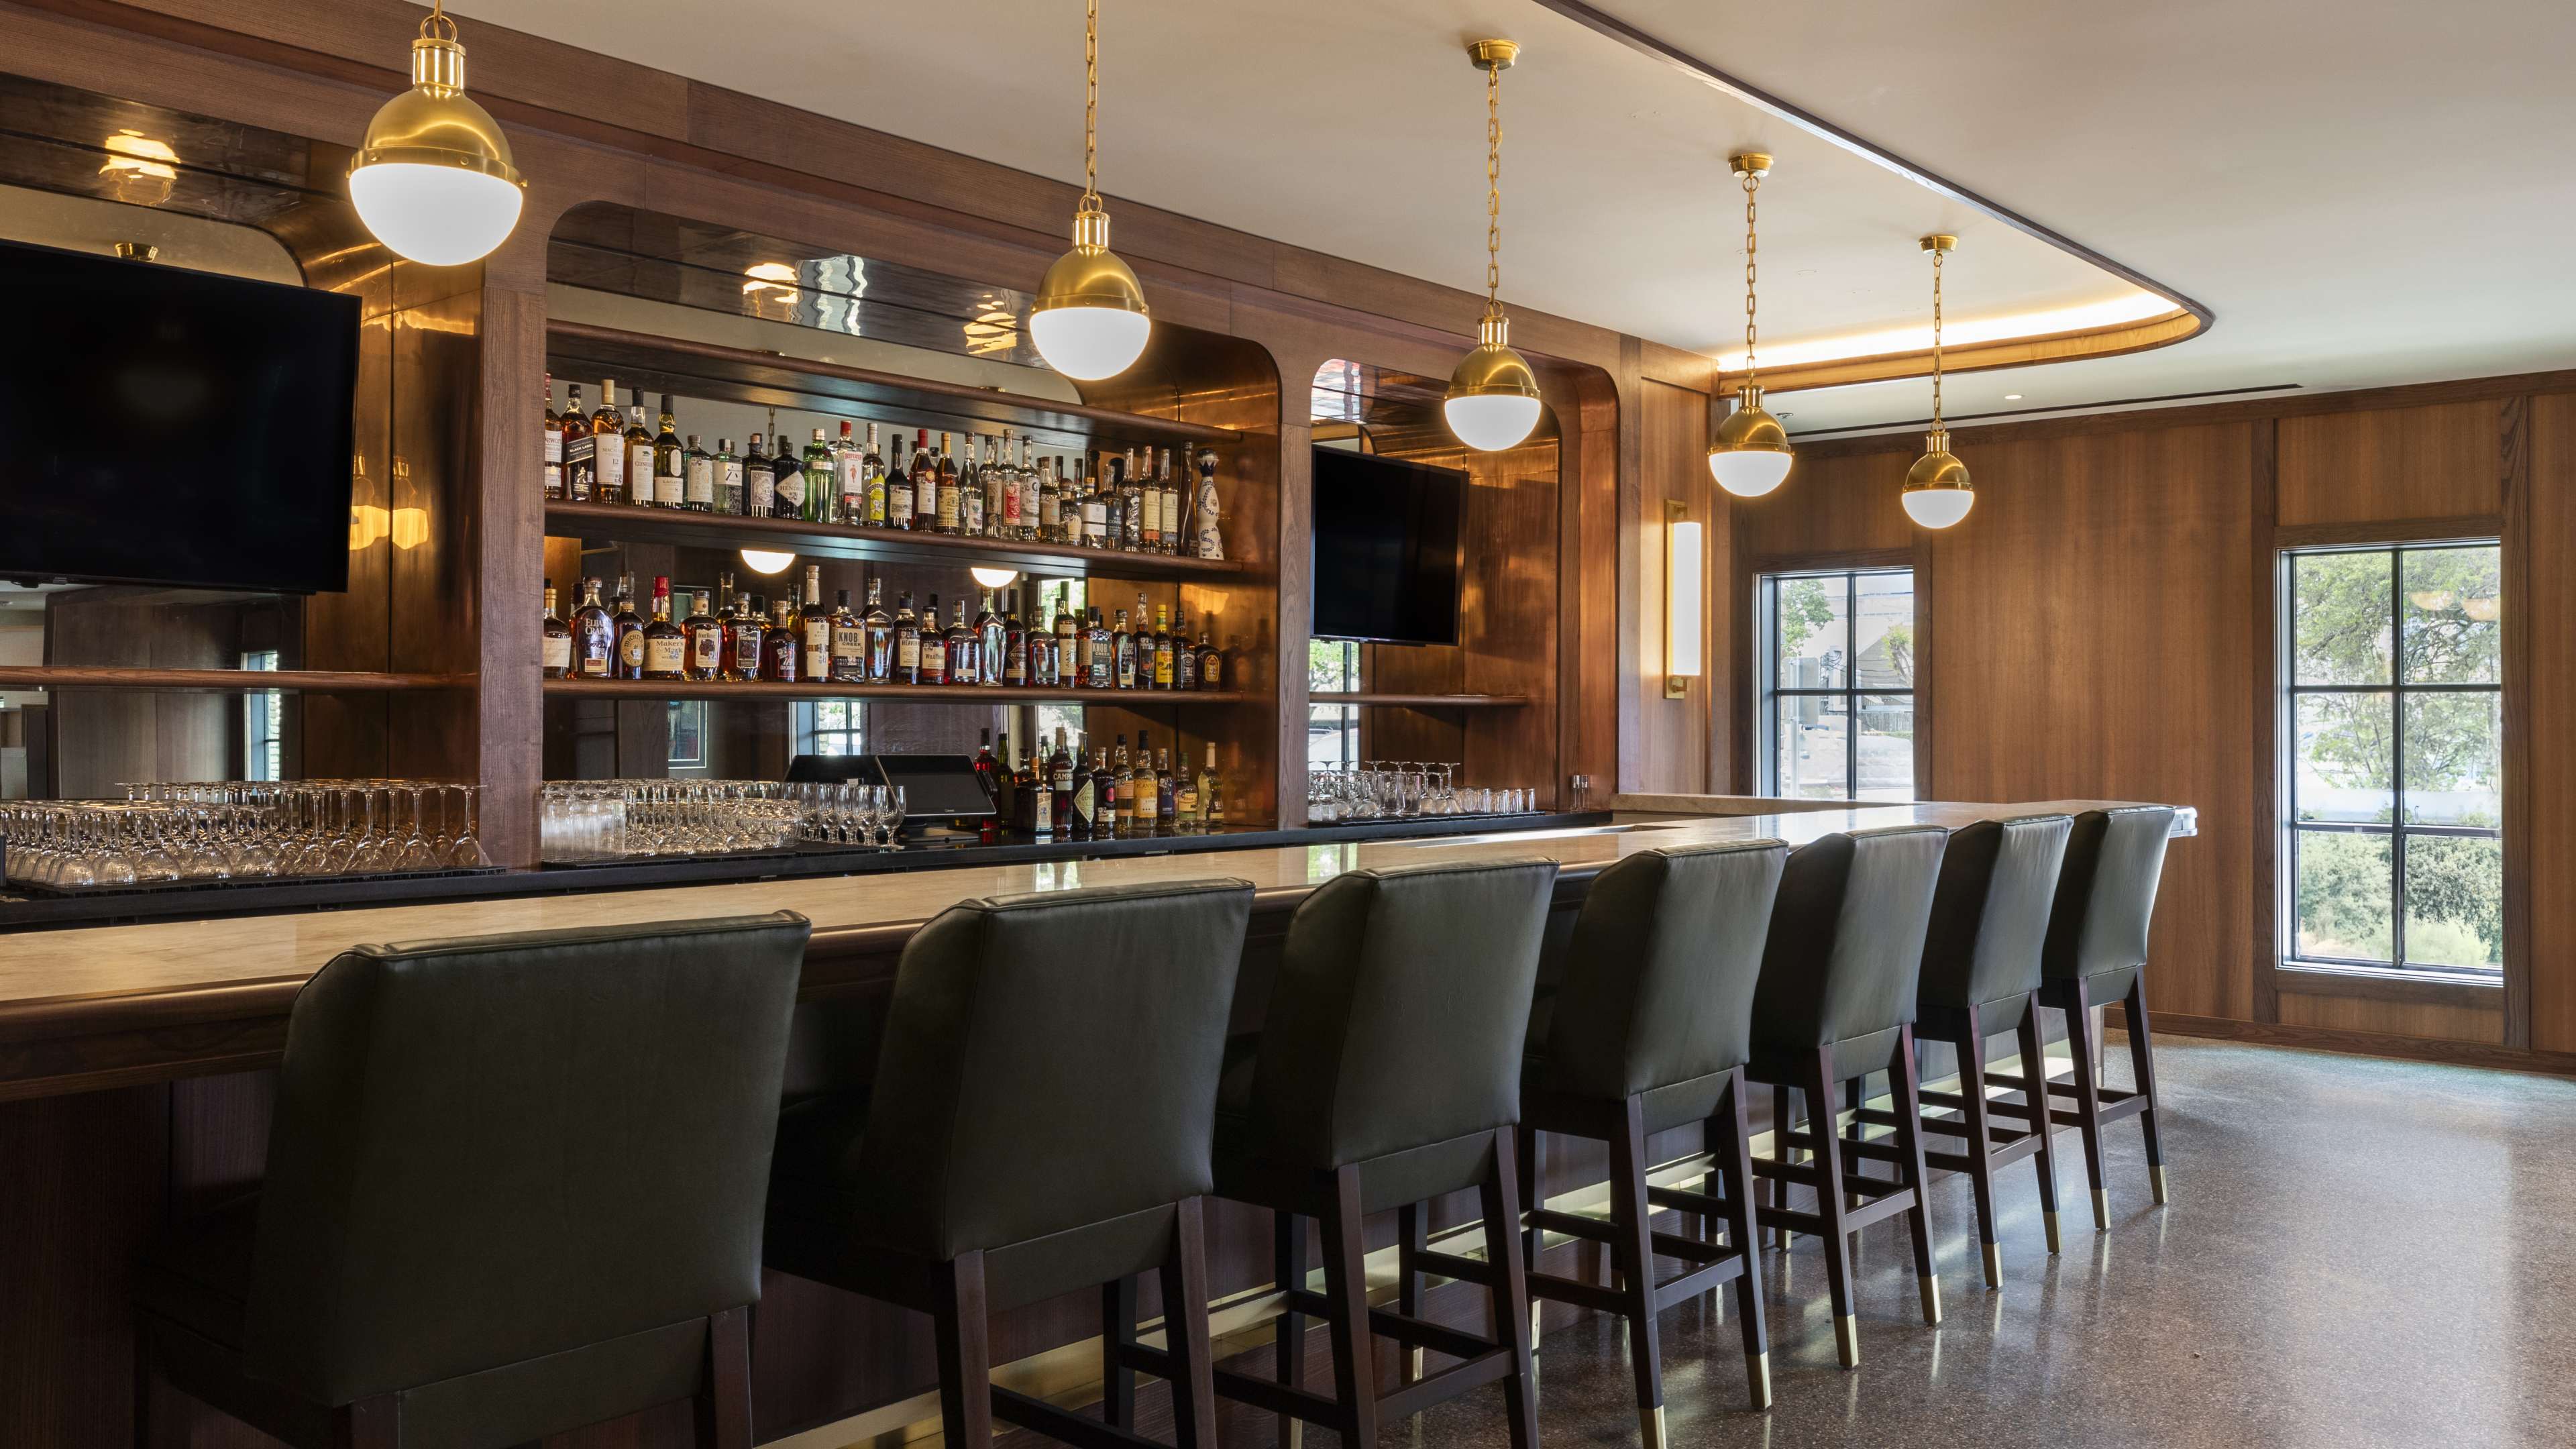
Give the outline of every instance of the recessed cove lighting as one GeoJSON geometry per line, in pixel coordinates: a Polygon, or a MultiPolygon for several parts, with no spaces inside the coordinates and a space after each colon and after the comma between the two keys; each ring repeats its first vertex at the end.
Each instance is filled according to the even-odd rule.
{"type": "Polygon", "coordinates": [[[2009,401],[2017,401],[2022,400],[2023,395],[2018,393],[2004,394],[2004,400],[2009,401]]]}

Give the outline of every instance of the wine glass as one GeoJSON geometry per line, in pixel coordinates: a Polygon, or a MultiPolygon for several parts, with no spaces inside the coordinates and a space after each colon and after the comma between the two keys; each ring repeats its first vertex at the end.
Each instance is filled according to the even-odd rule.
{"type": "Polygon", "coordinates": [[[899,848],[899,832],[908,809],[905,787],[896,785],[879,786],[878,826],[884,831],[888,848],[899,848]]]}
{"type": "Polygon", "coordinates": [[[476,833],[478,786],[468,783],[437,787],[444,791],[452,791],[457,798],[457,835],[448,849],[446,863],[450,868],[479,868],[486,864],[476,833]]]}

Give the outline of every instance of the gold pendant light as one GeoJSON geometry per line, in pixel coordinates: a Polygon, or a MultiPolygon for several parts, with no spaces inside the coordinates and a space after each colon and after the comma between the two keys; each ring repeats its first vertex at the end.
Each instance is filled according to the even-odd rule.
{"type": "Polygon", "coordinates": [[[1750,498],[1768,494],[1784,480],[1793,464],[1793,451],[1782,424],[1764,408],[1755,366],[1756,190],[1773,165],[1773,156],[1747,151],[1730,156],[1729,165],[1745,192],[1746,218],[1745,273],[1745,378],[1739,390],[1737,409],[1719,424],[1706,457],[1713,479],[1730,494],[1750,498]]]}
{"type": "Polygon", "coordinates": [[[1945,256],[1957,247],[1957,237],[1945,233],[1921,237],[1919,247],[1933,257],[1933,411],[1926,452],[1910,467],[1900,498],[1909,517],[1920,526],[1937,529],[1952,526],[1967,516],[1975,500],[1968,469],[1950,452],[1948,434],[1942,422],[1941,401],[1942,365],[1942,266],[1945,256]]]}
{"type": "Polygon", "coordinates": [[[1085,189],[1072,228],[1073,247],[1048,268],[1030,316],[1030,336],[1041,356],[1057,371],[1076,380],[1098,380],[1118,375],[1134,363],[1150,337],[1151,319],[1137,277],[1126,263],[1109,250],[1109,221],[1096,186],[1098,71],[1098,0],[1088,0],[1086,19],[1085,189]]]}
{"type": "Polygon", "coordinates": [[[1524,440],[1535,426],[1541,410],[1540,392],[1532,368],[1508,343],[1508,320],[1499,304],[1499,74],[1515,62],[1520,47],[1508,39],[1485,39],[1468,45],[1470,61],[1487,74],[1488,120],[1488,301],[1479,325],[1479,343],[1455,369],[1443,403],[1443,414],[1454,435],[1473,449],[1490,452],[1511,448],[1524,440]]]}
{"type": "Polygon", "coordinates": [[[361,147],[352,158],[349,180],[352,201],[371,234],[402,257],[429,265],[452,266],[482,259],[507,239],[520,216],[526,185],[498,123],[465,93],[465,48],[457,41],[457,28],[436,0],[411,49],[413,88],[387,102],[371,120],[361,147]]]}

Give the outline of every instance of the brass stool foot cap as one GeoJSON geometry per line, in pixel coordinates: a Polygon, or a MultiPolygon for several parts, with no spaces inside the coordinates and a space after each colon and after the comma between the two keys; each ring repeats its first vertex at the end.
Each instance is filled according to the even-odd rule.
{"type": "Polygon", "coordinates": [[[1844,1315],[1837,1318],[1835,1327],[1839,1360],[1842,1367],[1846,1369],[1856,1368],[1860,1361],[1860,1357],[1856,1315],[1844,1315]]]}
{"type": "Polygon", "coordinates": [[[1765,1411],[1771,1408],[1773,1401],[1767,1351],[1747,1355],[1747,1369],[1753,1408],[1757,1411],[1765,1411]]]}
{"type": "Polygon", "coordinates": [[[2168,1185],[2165,1168],[2161,1165],[2156,1165],[2149,1168],[2154,1203],[2160,1206],[2167,1205],[2169,1201],[2168,1185]]]}
{"type": "Polygon", "coordinates": [[[2106,1190],[2097,1188],[2090,1191],[2097,1232],[2107,1232],[2109,1225],[2109,1214],[2106,1190]]]}
{"type": "Polygon", "coordinates": [[[1924,1321],[1927,1326],[1938,1326],[1942,1320],[1939,1288],[1937,1274],[1927,1274],[1920,1282],[1924,1321]]]}
{"type": "Polygon", "coordinates": [[[2000,1289],[2002,1281],[2002,1271],[1999,1244],[1992,1242],[1982,1244],[1984,1268],[1987,1286],[1991,1289],[2000,1289]]]}
{"type": "Polygon", "coordinates": [[[2059,1214],[2054,1211],[2046,1211],[2043,1215],[2049,1253],[2054,1255],[2061,1251],[2059,1214]]]}
{"type": "Polygon", "coordinates": [[[1667,1441],[1665,1431],[1665,1410],[1661,1404],[1648,1408],[1640,1408],[1641,1443],[1644,1449],[1665,1449],[1667,1441]]]}

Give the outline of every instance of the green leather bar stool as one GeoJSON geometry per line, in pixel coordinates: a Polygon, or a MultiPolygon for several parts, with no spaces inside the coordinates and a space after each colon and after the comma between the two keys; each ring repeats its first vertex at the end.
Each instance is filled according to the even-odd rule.
{"type": "Polygon", "coordinates": [[[1645,1449],[1661,1449],[1666,1442],[1657,1319],[1661,1310],[1732,1281],[1735,1285],[1753,1408],[1770,1406],[1745,1080],[1754,994],[1787,848],[1775,840],[1713,846],[1651,849],[1630,856],[1598,874],[1576,920],[1557,987],[1537,1011],[1524,1080],[1520,1137],[1531,1295],[1624,1318],[1645,1449]],[[1606,1142],[1611,1198],[1609,1220],[1546,1209],[1540,1196],[1542,1131],[1606,1142]],[[1688,1123],[1704,1123],[1712,1166],[1701,1192],[1649,1187],[1647,1139],[1688,1123]],[[1608,1245],[1620,1283],[1615,1289],[1538,1270],[1541,1230],[1608,1245]],[[1726,1230],[1726,1243],[1652,1230],[1657,1207],[1677,1209],[1726,1230]],[[1693,1265],[1669,1282],[1654,1277],[1658,1253],[1693,1265]]]}
{"type": "MultiPolygon", "coordinates": [[[[1919,983],[1915,1037],[1949,1043],[1958,1053],[1960,1092],[1924,1091],[1920,1129],[1936,1137],[1960,1139],[1961,1151],[1924,1150],[1928,1166],[1964,1173],[1971,1179],[1986,1285],[2001,1286],[2001,1262],[1995,1218],[1996,1173],[2025,1158],[2035,1160],[2049,1251],[2059,1250],[2056,1177],[2049,1133],[1997,1126],[1984,1089],[1989,1038],[2013,1031],[2023,1062],[2044,1062],[2039,1003],[2042,947],[2072,820],[2060,814],[1973,823],[1950,835],[1932,905],[1919,983]]],[[[1853,1127],[1895,1125],[1894,1114],[1863,1107],[1853,1127]]]]}
{"type": "Polygon", "coordinates": [[[356,947],[325,965],[293,1003],[261,1190],[181,1230],[149,1258],[139,1279],[138,1444],[153,1444],[147,1406],[155,1376],[292,1446],[503,1448],[684,1398],[696,1400],[698,1445],[745,1449],[752,1443],[747,1312],[759,1295],[760,1237],[774,1117],[808,922],[787,914],[356,947]]]}
{"type": "Polygon", "coordinates": [[[2097,1231],[2108,1231],[2109,1214],[2103,1167],[2102,1129],[2134,1115],[2142,1126],[2154,1203],[2167,1204],[2168,1188],[2156,1122],[2152,1048],[2143,982],[2154,903],[2175,814],[2168,806],[2138,806],[2089,811],[2075,817],[2050,916],[2043,953],[2042,1003],[2065,1012],[2073,1080],[2047,1079],[2042,1092],[2025,1076],[1989,1074],[1988,1082],[2025,1093],[2024,1105],[1994,1108],[2034,1122],[2046,1095],[2073,1099],[2073,1110],[2047,1108],[2052,1124],[2076,1127],[2084,1153],[2097,1231]],[[2091,1008],[2115,1000],[2122,1001],[2135,1089],[2126,1091],[2102,1086],[2091,1028],[2091,1008]]]}
{"type": "Polygon", "coordinates": [[[1791,1131],[1785,1105],[1775,1105],[1772,1158],[1754,1158],[1753,1171],[1770,1182],[1773,1198],[1758,1208],[1759,1223],[1780,1230],[1784,1248],[1791,1231],[1816,1235],[1823,1241],[1839,1358],[1845,1369],[1859,1364],[1849,1234],[1901,1212],[1910,1229],[1925,1323],[1938,1324],[1941,1316],[1927,1205],[1912,1024],[1923,944],[1946,833],[1933,827],[1898,827],[1822,837],[1790,853],[1772,917],[1753,1011],[1751,1079],[1801,1093],[1807,1106],[1807,1130],[1791,1131]],[[1890,1072],[1897,1122],[1892,1142],[1854,1144],[1840,1140],[1837,1084],[1880,1069],[1890,1072]],[[1815,1211],[1795,1210],[1786,1202],[1791,1184],[1813,1189],[1815,1211]],[[1897,1168],[1893,1181],[1860,1174],[1860,1160],[1887,1161],[1897,1168]],[[1813,1161],[1797,1162],[1791,1154],[1803,1148],[1813,1161]]]}
{"type": "Polygon", "coordinates": [[[772,1268],[926,1313],[933,1318],[947,1449],[983,1449],[1001,1420],[1081,1445],[1152,1445],[1125,1426],[1090,1419],[990,1383],[989,1314],[1153,1271],[1160,1275],[1166,1348],[1134,1343],[1134,1321],[1103,1324],[1123,1363],[1170,1379],[1180,1449],[1215,1449],[1201,1199],[1211,1189],[1211,1121],[1254,888],[1239,879],[1176,884],[1022,894],[966,902],[942,912],[909,940],[901,957],[874,1078],[868,1090],[807,1099],[781,1113],[765,1255],[772,1268]]]}
{"type": "Polygon", "coordinates": [[[1218,1113],[1217,1193],[1275,1211],[1277,1279],[1285,1304],[1275,1330],[1276,1381],[1219,1369],[1218,1392],[1280,1416],[1278,1444],[1298,1442],[1304,1422],[1335,1429],[1346,1449],[1375,1449],[1379,1426],[1483,1385],[1502,1383],[1512,1449],[1533,1444],[1535,1407],[1515,1155],[1522,1055],[1556,863],[1536,860],[1345,872],[1316,890],[1293,917],[1257,1044],[1228,1071],[1218,1113]],[[1485,1260],[1426,1250],[1407,1254],[1413,1269],[1483,1286],[1490,1309],[1489,1337],[1368,1305],[1362,1218],[1472,1188],[1480,1194],[1485,1260]],[[1372,1364],[1374,1334],[1462,1361],[1381,1396],[1372,1364]],[[1329,1397],[1303,1387],[1305,1331],[1309,1316],[1326,1320],[1336,1386],[1329,1397]],[[1319,1224],[1326,1292],[1307,1290],[1305,1217],[1319,1224]]]}

